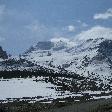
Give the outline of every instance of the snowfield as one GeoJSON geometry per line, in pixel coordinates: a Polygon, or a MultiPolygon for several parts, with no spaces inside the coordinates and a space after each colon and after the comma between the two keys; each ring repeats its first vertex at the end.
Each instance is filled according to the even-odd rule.
{"type": "MultiPolygon", "coordinates": [[[[40,78],[28,78],[24,79],[20,78],[19,79],[15,78],[11,79],[1,79],[0,82],[0,102],[6,103],[7,102],[11,102],[18,99],[21,101],[23,100],[24,101],[29,101],[30,103],[34,102],[39,101],[43,102],[48,103],[53,101],[53,99],[61,98],[61,99],[69,97],[73,98],[72,97],[76,98],[74,97],[83,97],[84,94],[88,94],[90,95],[95,94],[90,98],[92,99],[111,98],[112,96],[112,95],[106,96],[105,94],[105,96],[103,95],[102,97],[101,93],[105,91],[84,91],[76,93],[75,92],[65,91],[58,91],[55,89],[59,86],[54,85],[49,82],[47,84],[44,80],[43,82],[43,77],[38,77],[40,78]],[[96,96],[99,95],[101,96],[96,96]]],[[[76,101],[80,101],[80,99],[76,99],[76,101]]],[[[108,91],[104,93],[106,93],[106,94],[110,92],[108,91]]]]}

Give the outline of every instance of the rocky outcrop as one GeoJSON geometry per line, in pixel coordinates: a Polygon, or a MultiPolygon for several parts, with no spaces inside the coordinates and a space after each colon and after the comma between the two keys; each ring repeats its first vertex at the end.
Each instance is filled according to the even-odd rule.
{"type": "Polygon", "coordinates": [[[0,58],[5,59],[9,58],[8,57],[7,53],[5,53],[7,52],[3,50],[1,46],[0,47],[0,58]]]}

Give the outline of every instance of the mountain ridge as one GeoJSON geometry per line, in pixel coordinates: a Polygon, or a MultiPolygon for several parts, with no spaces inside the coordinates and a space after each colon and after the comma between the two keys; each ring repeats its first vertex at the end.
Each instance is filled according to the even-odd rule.
{"type": "Polygon", "coordinates": [[[108,30],[104,28],[96,27],[80,34],[81,38],[77,38],[69,40],[70,39],[62,38],[56,38],[52,39],[49,41],[38,42],[37,44],[32,46],[28,49],[21,55],[17,58],[11,57],[1,62],[1,66],[0,70],[3,71],[18,71],[16,70],[23,71],[36,72],[40,70],[41,69],[46,72],[45,73],[62,74],[68,74],[72,73],[80,75],[79,76],[87,78],[88,80],[92,80],[94,79],[98,86],[102,83],[105,85],[109,84],[111,87],[112,83],[111,81],[112,79],[112,37],[111,33],[112,34],[110,29],[108,30]],[[89,35],[94,37],[88,38],[90,37],[85,37],[89,35]],[[83,34],[83,38],[81,35],[83,34]],[[94,36],[97,35],[96,37],[94,36]]]}

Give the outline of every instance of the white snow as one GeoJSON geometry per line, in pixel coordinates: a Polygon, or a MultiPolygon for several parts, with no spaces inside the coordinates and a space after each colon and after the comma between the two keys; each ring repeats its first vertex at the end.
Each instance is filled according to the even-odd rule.
{"type": "MultiPolygon", "coordinates": [[[[47,83],[43,81],[33,81],[37,79],[33,78],[34,79],[29,78],[25,79],[20,78],[22,79],[17,79],[13,78],[15,79],[1,79],[0,82],[0,100],[6,100],[6,98],[17,98],[30,97],[34,97],[41,96],[44,98],[36,99],[38,102],[39,100],[51,98],[52,99],[60,98],[64,98],[70,96],[79,96],[82,94],[74,94],[74,95],[68,91],[63,91],[65,92],[60,91],[56,91],[55,88],[56,86],[50,83],[47,83]]],[[[41,79],[40,77],[39,79],[41,79]]]]}
{"type": "MultiPolygon", "coordinates": [[[[57,86],[50,83],[47,83],[43,81],[42,80],[43,77],[38,77],[40,78],[31,78],[21,79],[23,78],[15,79],[17,78],[9,79],[0,79],[0,100],[4,100],[4,103],[8,102],[6,100],[6,99],[13,98],[11,99],[16,98],[22,98],[19,100],[29,100],[31,104],[32,103],[36,101],[44,100],[44,99],[48,100],[47,104],[48,103],[49,103],[54,99],[61,98],[65,98],[70,96],[71,97],[83,96],[84,93],[89,93],[90,95],[93,94],[99,95],[104,91],[84,91],[77,93],[73,93],[69,91],[57,91],[56,92],[55,87],[57,87],[57,86]],[[21,99],[24,97],[29,97],[32,99],[21,99]],[[40,96],[41,96],[41,98],[37,98],[40,96]],[[51,101],[50,101],[47,99],[51,99],[51,101]]],[[[93,96],[94,99],[107,98],[111,98],[112,96],[110,95],[108,96],[104,96],[96,97],[98,96],[93,96]]],[[[110,92],[108,91],[106,92],[104,93],[106,93],[110,92]]]]}

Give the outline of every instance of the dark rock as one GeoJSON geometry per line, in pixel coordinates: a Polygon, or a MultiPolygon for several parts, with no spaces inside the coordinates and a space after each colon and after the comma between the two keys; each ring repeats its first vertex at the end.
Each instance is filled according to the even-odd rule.
{"type": "Polygon", "coordinates": [[[2,47],[0,45],[0,58],[5,59],[9,58],[8,57],[7,53],[5,52],[7,51],[3,51],[2,47]]]}

